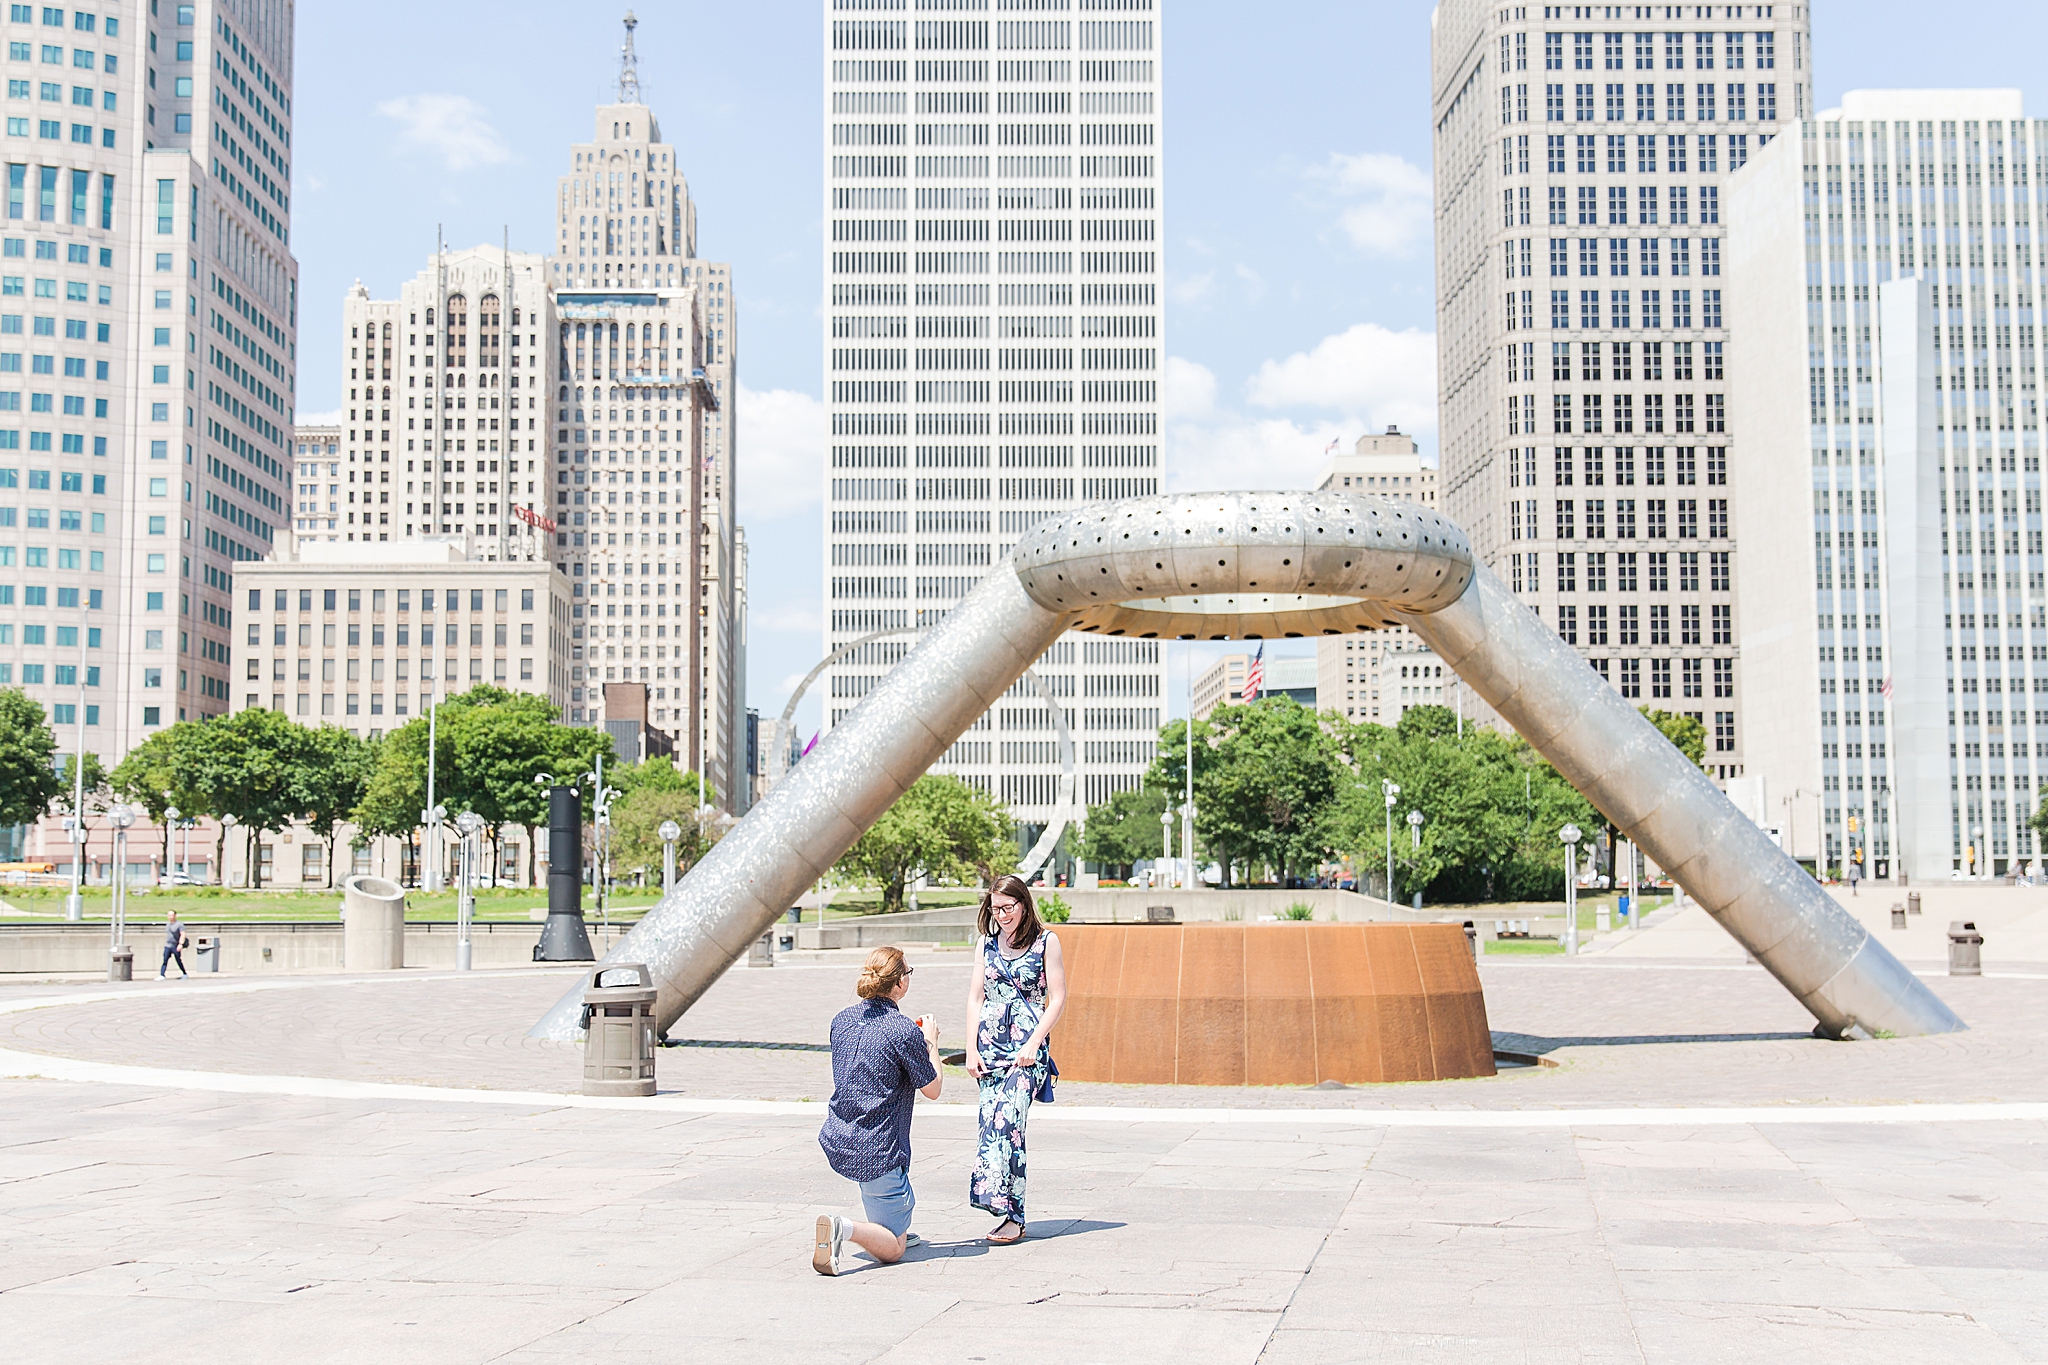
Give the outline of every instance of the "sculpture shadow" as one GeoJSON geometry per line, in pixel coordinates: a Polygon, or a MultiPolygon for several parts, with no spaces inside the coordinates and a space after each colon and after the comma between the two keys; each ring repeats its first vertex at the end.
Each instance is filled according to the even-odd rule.
{"type": "Polygon", "coordinates": [[[1493,1031],[1493,1046],[1497,1052],[1541,1056],[1563,1048],[1590,1046],[1630,1046],[1660,1044],[1754,1042],[1759,1041],[1810,1040],[1815,1036],[1811,1031],[1789,1032],[1709,1033],[1646,1035],[1592,1035],[1551,1037],[1521,1033],[1493,1031]]]}

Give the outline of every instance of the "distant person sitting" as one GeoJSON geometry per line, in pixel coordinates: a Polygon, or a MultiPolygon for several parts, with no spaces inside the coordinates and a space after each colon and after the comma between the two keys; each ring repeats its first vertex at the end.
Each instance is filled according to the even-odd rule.
{"type": "Polygon", "coordinates": [[[910,1229],[916,1199],[907,1174],[911,1156],[909,1137],[915,1092],[935,1101],[942,1091],[935,1019],[927,1016],[914,1023],[898,1009],[913,971],[898,948],[884,946],[871,952],[855,987],[861,1002],[840,1012],[829,1031],[835,1087],[818,1142],[835,1172],[859,1184],[866,1222],[825,1214],[817,1219],[812,1264],[820,1275],[835,1276],[844,1241],[850,1239],[881,1263],[896,1263],[916,1241],[910,1229]]]}
{"type": "Polygon", "coordinates": [[[187,941],[185,930],[175,911],[171,911],[168,917],[165,940],[159,974],[160,979],[165,979],[168,967],[174,960],[180,969],[181,979],[188,978],[189,974],[182,959],[182,951],[187,941]]]}

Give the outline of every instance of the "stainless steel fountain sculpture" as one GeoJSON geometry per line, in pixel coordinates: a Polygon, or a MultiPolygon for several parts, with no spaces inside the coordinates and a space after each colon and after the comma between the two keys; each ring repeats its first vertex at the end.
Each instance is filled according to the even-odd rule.
{"type": "MultiPolygon", "coordinates": [[[[1339,634],[1405,624],[1712,915],[1809,1010],[1828,1036],[1920,1035],[1964,1029],[1964,1023],[1849,915],[1472,555],[1464,532],[1437,513],[1383,498],[1324,493],[1276,492],[1163,496],[1091,505],[1042,522],[607,956],[650,965],[659,990],[658,1026],[669,1026],[1066,630],[1129,638],[1274,638],[1339,634]]],[[[532,1036],[573,1040],[581,1011],[579,986],[537,1023],[532,1036]]]]}

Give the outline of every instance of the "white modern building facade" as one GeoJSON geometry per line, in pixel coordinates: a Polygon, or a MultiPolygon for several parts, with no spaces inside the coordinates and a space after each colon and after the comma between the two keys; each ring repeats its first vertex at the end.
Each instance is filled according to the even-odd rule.
{"type": "Polygon", "coordinates": [[[110,765],[163,725],[231,710],[232,570],[263,555],[290,518],[297,268],[291,254],[292,6],[267,0],[203,0],[188,5],[10,6],[6,16],[5,220],[0,222],[0,685],[22,686],[52,716],[63,752],[83,746],[110,765]]]}
{"type": "Polygon", "coordinates": [[[1642,706],[1694,715],[1707,730],[1707,768],[1721,779],[1741,775],[1749,750],[1738,723],[1746,664],[1737,645],[1741,523],[1732,515],[1747,433],[1730,423],[1731,359],[1752,335],[1750,319],[1726,307],[1723,242],[1732,225],[1728,179],[1774,138],[1809,115],[1809,10],[1804,4],[1527,6],[1448,0],[1433,15],[1433,109],[1443,510],[1472,535],[1476,552],[1622,695],[1642,706]]]}
{"type": "Polygon", "coordinates": [[[2027,822],[2048,765],[2048,590],[2044,590],[2041,451],[2040,246],[2048,221],[2048,122],[2024,118],[2019,91],[1856,91],[1761,154],[1732,182],[1731,301],[1759,338],[1731,368],[1732,418],[1752,434],[1735,497],[1754,555],[1740,587],[1752,775],[1764,779],[1763,799],[1801,857],[1819,857],[1835,868],[1862,853],[1864,875],[2001,875],[2039,852],[2027,822]]]}
{"type": "MultiPolygon", "coordinates": [[[[1041,518],[1083,503],[1161,490],[1162,15],[1152,0],[1080,0],[1075,9],[969,1],[912,8],[903,0],[828,0],[824,7],[825,362],[831,431],[826,469],[825,651],[855,647],[827,675],[829,728],[1041,518]]],[[[1061,639],[1024,679],[936,765],[998,795],[1027,833],[1139,783],[1155,749],[1167,672],[1161,641],[1061,639]],[[1060,723],[1074,742],[1078,783],[1063,789],[1060,723]]]]}

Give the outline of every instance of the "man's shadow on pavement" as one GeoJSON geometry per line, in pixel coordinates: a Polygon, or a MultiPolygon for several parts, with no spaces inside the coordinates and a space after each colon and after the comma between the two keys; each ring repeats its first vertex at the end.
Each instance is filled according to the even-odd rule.
{"type": "MultiPolygon", "coordinates": [[[[1009,1247],[992,1247],[981,1237],[976,1236],[948,1241],[925,1241],[907,1251],[899,1264],[911,1264],[916,1262],[982,1256],[1009,1247]]],[[[1048,1241],[1126,1227],[1126,1223],[1087,1219],[1048,1219],[1032,1224],[1024,1243],[1048,1241]]],[[[888,1268],[862,1254],[857,1263],[841,1271],[842,1276],[888,1268]]]]}

